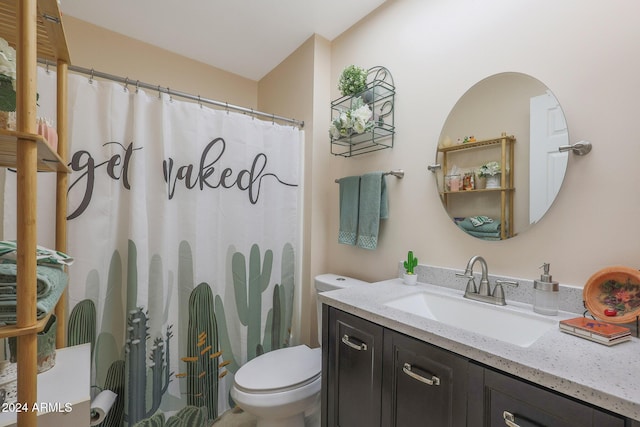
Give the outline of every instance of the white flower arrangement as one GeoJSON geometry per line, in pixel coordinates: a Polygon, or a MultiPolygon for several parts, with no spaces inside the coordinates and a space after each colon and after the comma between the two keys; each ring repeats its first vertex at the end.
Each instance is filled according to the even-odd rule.
{"type": "Polygon", "coordinates": [[[15,91],[16,77],[16,50],[9,45],[6,40],[0,37],[0,75],[7,77],[13,82],[13,88],[15,91]]]}
{"type": "Polygon", "coordinates": [[[16,68],[16,53],[15,49],[10,46],[7,41],[0,37],[0,75],[4,76],[11,80],[14,89],[15,91],[16,68]]]}
{"type": "Polygon", "coordinates": [[[486,163],[479,168],[479,176],[482,177],[493,176],[497,174],[501,173],[501,168],[500,164],[496,161],[486,163]]]}
{"type": "Polygon", "coordinates": [[[16,96],[15,92],[16,88],[16,54],[15,49],[10,46],[7,41],[0,37],[0,110],[5,111],[15,111],[16,96]]]}
{"type": "Polygon", "coordinates": [[[331,122],[329,132],[333,140],[348,136],[354,133],[360,134],[371,130],[374,126],[372,119],[373,113],[369,106],[360,98],[356,98],[353,102],[351,108],[340,113],[338,117],[331,122]]]}

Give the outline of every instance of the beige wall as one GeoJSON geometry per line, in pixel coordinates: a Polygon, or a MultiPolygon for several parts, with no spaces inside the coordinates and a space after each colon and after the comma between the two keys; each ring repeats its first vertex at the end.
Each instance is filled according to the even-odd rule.
{"type": "Polygon", "coordinates": [[[313,36],[259,82],[259,109],[282,116],[296,118],[305,122],[304,167],[304,185],[303,250],[301,255],[302,283],[301,302],[303,315],[299,322],[301,342],[317,344],[317,335],[315,315],[315,295],[313,291],[313,276],[327,270],[325,251],[326,217],[322,212],[318,213],[314,206],[326,206],[328,202],[322,190],[322,180],[317,180],[315,171],[324,169],[328,159],[318,154],[322,149],[326,149],[326,130],[323,125],[331,118],[327,106],[329,102],[330,46],[328,41],[318,36],[313,36]],[[322,125],[314,126],[315,122],[322,125]]]}
{"type": "Polygon", "coordinates": [[[136,80],[212,99],[248,108],[257,108],[257,82],[239,76],[207,65],[93,25],[69,16],[64,16],[64,27],[71,58],[73,65],[116,75],[122,77],[127,77],[132,80],[132,88],[136,80]]]}
{"type": "Polygon", "coordinates": [[[381,8],[332,43],[331,69],[333,98],[339,96],[334,86],[343,67],[352,63],[367,67],[382,65],[390,69],[396,84],[395,122],[397,130],[394,148],[349,159],[330,159],[328,169],[316,172],[314,178],[323,181],[324,191],[330,192],[328,240],[329,271],[375,281],[397,275],[397,264],[411,248],[422,263],[463,269],[471,255],[480,254],[486,258],[491,273],[535,279],[543,262],[550,262],[554,280],[582,287],[590,275],[604,266],[620,264],[638,268],[640,199],[634,185],[640,181],[640,145],[636,140],[640,93],[638,81],[640,27],[634,22],[640,11],[640,3],[630,0],[609,2],[574,0],[557,1],[461,0],[388,0],[381,8]],[[567,118],[571,141],[590,140],[595,148],[587,157],[570,156],[567,176],[556,202],[535,228],[507,241],[489,242],[474,239],[456,229],[442,209],[433,175],[425,169],[434,159],[441,128],[455,103],[472,85],[490,75],[507,71],[516,71],[532,75],[547,85],[560,101],[567,118]],[[369,251],[336,243],[338,225],[336,177],[402,167],[407,173],[403,180],[388,178],[390,198],[390,217],[383,225],[378,250],[369,251]]]}

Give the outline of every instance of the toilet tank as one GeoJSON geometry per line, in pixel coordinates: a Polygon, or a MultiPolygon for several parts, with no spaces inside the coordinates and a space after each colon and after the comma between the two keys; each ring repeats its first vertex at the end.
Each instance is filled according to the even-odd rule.
{"type": "MultiPolygon", "coordinates": [[[[317,293],[340,289],[352,286],[360,286],[370,284],[370,283],[349,277],[335,274],[322,274],[315,277],[315,288],[317,293]]],[[[319,344],[321,344],[322,330],[322,304],[317,300],[317,312],[318,338],[319,344]]]]}

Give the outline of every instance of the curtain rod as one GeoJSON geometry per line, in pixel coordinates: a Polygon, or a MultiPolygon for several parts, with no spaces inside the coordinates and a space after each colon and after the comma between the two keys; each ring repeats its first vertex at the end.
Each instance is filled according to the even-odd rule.
{"type": "MultiPolygon", "coordinates": [[[[138,80],[133,81],[127,77],[126,78],[78,66],[69,65],[67,70],[91,76],[90,79],[96,77],[110,80],[124,84],[126,86],[130,84],[138,88],[153,90],[173,96],[177,96],[183,98],[195,101],[199,103],[205,103],[221,107],[227,110],[233,110],[259,117],[289,123],[300,128],[304,128],[304,121],[301,121],[255,110],[211,99],[203,98],[201,96],[173,90],[169,88],[142,82],[138,80]]],[[[38,61],[48,67],[54,64],[46,60],[38,59],[38,61]]]]}

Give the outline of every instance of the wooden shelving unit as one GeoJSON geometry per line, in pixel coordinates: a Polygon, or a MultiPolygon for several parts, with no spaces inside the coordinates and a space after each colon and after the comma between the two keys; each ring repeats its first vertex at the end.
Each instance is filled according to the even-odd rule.
{"type": "Polygon", "coordinates": [[[70,170],[58,153],[54,151],[42,136],[15,132],[6,130],[0,129],[0,167],[15,167],[19,141],[24,140],[35,142],[37,147],[37,170],[40,172],[63,172],[68,173],[70,170]]]}
{"type": "MultiPolygon", "coordinates": [[[[63,27],[61,24],[61,16],[58,5],[56,0],[36,0],[36,34],[37,58],[46,59],[54,62],[61,61],[67,64],[71,63],[63,27]]],[[[19,2],[15,0],[0,0],[0,35],[12,46],[18,50],[20,36],[17,30],[16,24],[19,16],[18,3],[28,3],[32,0],[23,0],[19,2]]],[[[29,34],[29,44],[34,35],[35,34],[29,34]]]]}
{"type": "Polygon", "coordinates": [[[13,337],[35,333],[42,331],[51,317],[51,312],[49,314],[31,326],[23,327],[15,325],[12,325],[0,327],[0,338],[4,338],[13,337]]]}
{"type": "Polygon", "coordinates": [[[441,194],[445,207],[448,207],[450,197],[466,197],[465,195],[484,193],[496,192],[500,193],[500,238],[505,239],[511,237],[515,234],[513,227],[514,208],[513,197],[515,191],[514,184],[514,145],[516,141],[516,137],[503,134],[501,137],[446,147],[438,148],[438,152],[442,154],[442,163],[443,177],[447,175],[450,169],[449,166],[450,161],[449,156],[453,153],[499,146],[500,148],[501,182],[500,188],[481,189],[473,190],[447,191],[444,187],[441,194]]]}
{"type": "MultiPolygon", "coordinates": [[[[17,263],[18,272],[17,325],[0,328],[0,337],[17,336],[19,353],[17,368],[17,401],[29,408],[37,403],[37,334],[47,321],[36,321],[36,275],[37,217],[36,212],[37,182],[36,175],[38,170],[57,172],[56,223],[56,250],[66,251],[66,193],[68,170],[64,161],[67,157],[66,81],[68,64],[70,60],[57,0],[0,0],[0,36],[16,49],[17,71],[16,89],[17,103],[17,131],[0,131],[0,166],[15,168],[17,175],[17,240],[18,244],[17,263]],[[36,118],[37,80],[36,70],[38,57],[58,64],[57,113],[58,153],[53,152],[43,138],[37,134],[36,118]]],[[[65,346],[66,302],[64,295],[59,302],[55,312],[58,317],[57,347],[65,346]]],[[[36,427],[38,414],[35,410],[17,413],[17,423],[19,427],[36,427]]]]}

